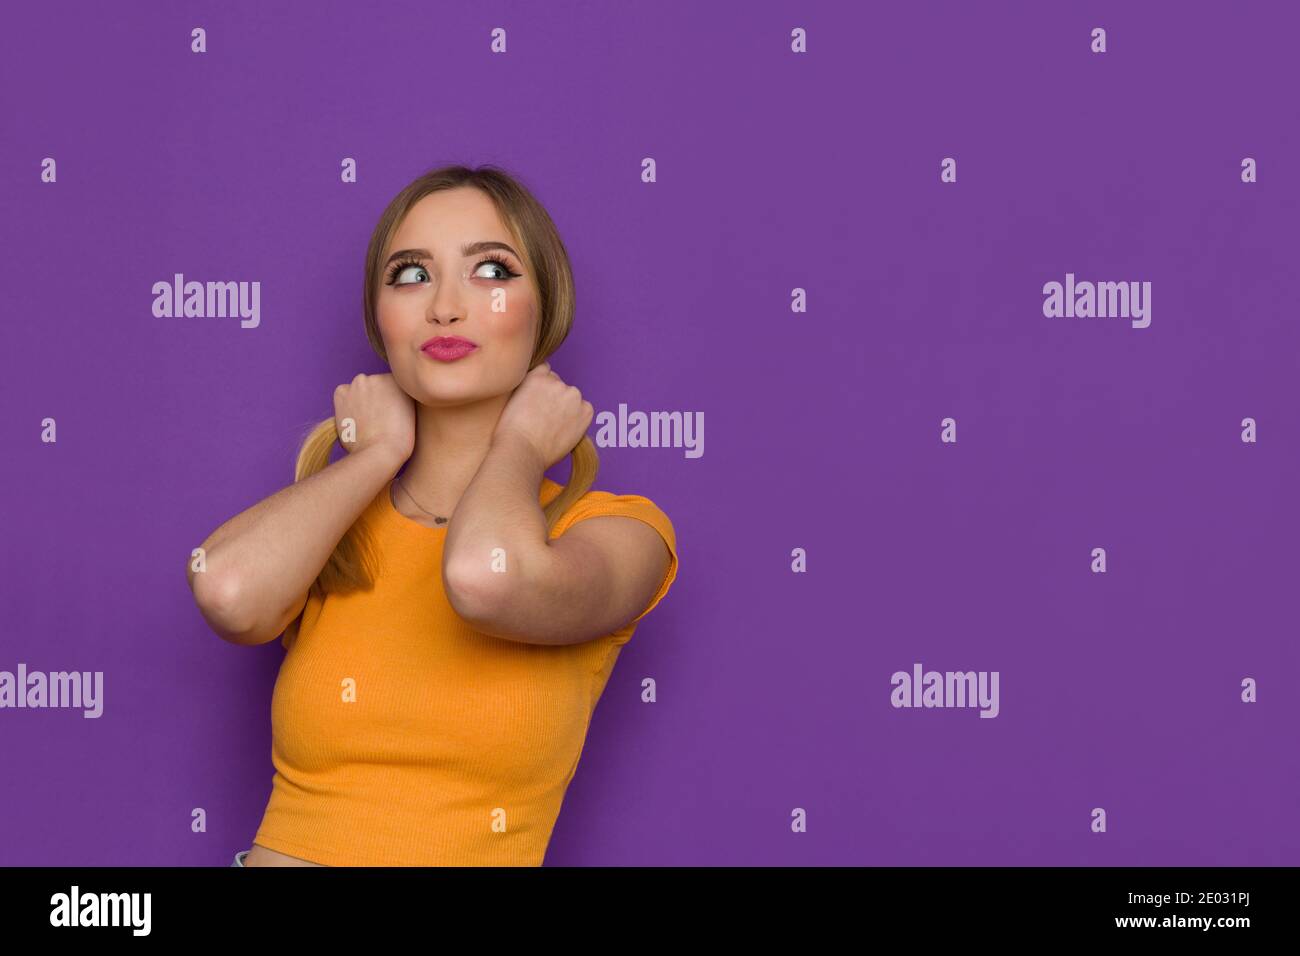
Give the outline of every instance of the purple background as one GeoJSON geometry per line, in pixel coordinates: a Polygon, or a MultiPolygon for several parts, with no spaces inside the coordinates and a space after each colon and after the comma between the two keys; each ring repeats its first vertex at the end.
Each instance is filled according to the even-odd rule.
{"type": "Polygon", "coordinates": [[[105,671],[105,716],[89,721],[76,710],[0,710],[0,864],[225,864],[251,841],[271,788],[269,700],[283,649],[229,646],[205,627],[184,581],[187,556],[219,523],[288,483],[301,428],[330,414],[333,386],[383,367],[365,341],[359,302],[365,244],[384,204],[418,173],[446,162],[496,163],[521,176],[553,214],[572,256],[580,303],[573,334],[552,362],[598,409],[705,411],[705,456],[686,460],[682,449],[602,448],[598,488],[649,495],[675,521],[681,576],[623,653],[596,715],[547,855],[547,864],[1300,864],[1296,730],[1297,235],[1300,157],[1293,3],[383,3],[9,4],[0,34],[4,521],[0,544],[0,669],[105,671]],[[1001,715],[890,707],[890,675],[919,661],[936,670],[1000,670],[1001,715]],[[195,281],[261,281],[261,328],[243,330],[236,319],[153,318],[151,285],[178,272],[195,281]],[[1153,320],[1044,318],[1042,283],[1151,280],[1153,320]],[[489,30],[508,29],[508,54],[489,54],[489,30]],[[1092,27],[1107,28],[1109,53],[1089,52],[1092,27]],[[939,443],[943,417],[958,419],[958,444],[939,443]],[[358,159],[359,183],[339,182],[342,158],[358,159]],[[1244,676],[1259,680],[1259,703],[1239,701],[1244,676]],[[794,26],[808,29],[808,54],[789,52],[794,26]],[[944,156],[957,157],[958,183],[938,181],[944,156]],[[189,52],[193,26],[207,28],[208,53],[189,52]],[[1108,574],[1088,571],[1095,546],[1108,549],[1108,574]],[[58,444],[38,440],[43,417],[57,418],[58,444]],[[1245,416],[1259,421],[1258,445],[1239,441],[1245,416]],[[808,314],[790,312],[792,288],[808,289],[808,314]],[[58,184],[38,180],[45,156],[58,159],[58,184]],[[1239,181],[1244,156],[1258,160],[1260,182],[1239,181]],[[658,703],[639,702],[642,677],[658,681],[658,703]],[[793,547],[808,549],[808,573],[790,572],[793,547]],[[644,156],[657,159],[658,183],[639,182],[644,156]],[[1089,832],[1096,806],[1108,810],[1108,833],[1089,832]],[[192,808],[207,809],[208,832],[190,832],[192,808]],[[808,810],[808,833],[790,832],[794,807],[808,810]]]}

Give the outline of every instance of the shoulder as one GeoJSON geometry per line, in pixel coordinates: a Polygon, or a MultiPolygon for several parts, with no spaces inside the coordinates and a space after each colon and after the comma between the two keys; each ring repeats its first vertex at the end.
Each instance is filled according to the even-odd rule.
{"type": "Polygon", "coordinates": [[[624,541],[637,540],[636,549],[625,550],[619,574],[639,580],[644,579],[643,585],[651,597],[640,602],[641,610],[628,624],[636,624],[664,598],[677,576],[679,567],[678,544],[673,524],[667,513],[650,497],[635,493],[620,493],[604,490],[589,490],[563,514],[552,529],[550,538],[557,538],[576,525],[590,519],[614,516],[633,519],[643,525],[638,535],[629,535],[624,541]],[[655,537],[644,533],[645,525],[654,530],[662,544],[654,548],[651,543],[655,537]]]}
{"type": "Polygon", "coordinates": [[[665,510],[649,497],[638,493],[623,493],[604,490],[590,489],[560,516],[552,530],[552,537],[558,536],[578,522],[592,518],[606,516],[619,516],[633,518],[650,525],[666,539],[671,549],[675,549],[675,533],[672,522],[665,510]]]}

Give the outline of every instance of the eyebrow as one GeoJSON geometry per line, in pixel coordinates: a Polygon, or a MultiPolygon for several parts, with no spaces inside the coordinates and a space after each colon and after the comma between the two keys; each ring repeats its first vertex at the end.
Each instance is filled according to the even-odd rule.
{"type": "MultiPolygon", "coordinates": [[[[466,244],[461,247],[461,253],[464,258],[486,251],[499,249],[507,251],[522,261],[522,257],[508,244],[496,241],[477,241],[466,244]]],[[[385,266],[401,258],[410,258],[433,259],[432,255],[428,250],[415,248],[394,251],[387,260],[385,266]]]]}

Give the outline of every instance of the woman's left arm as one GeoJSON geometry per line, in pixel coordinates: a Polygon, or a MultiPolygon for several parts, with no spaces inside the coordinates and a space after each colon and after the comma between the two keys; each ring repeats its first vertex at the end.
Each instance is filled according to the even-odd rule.
{"type": "Polygon", "coordinates": [[[534,445],[510,431],[496,434],[480,468],[457,504],[444,544],[442,573],[448,598],[456,612],[476,629],[496,637],[534,644],[576,644],[615,632],[643,611],[667,574],[671,554],[658,531],[636,518],[614,515],[593,516],[575,524],[556,539],[549,541],[545,516],[537,497],[546,465],[534,445]]]}

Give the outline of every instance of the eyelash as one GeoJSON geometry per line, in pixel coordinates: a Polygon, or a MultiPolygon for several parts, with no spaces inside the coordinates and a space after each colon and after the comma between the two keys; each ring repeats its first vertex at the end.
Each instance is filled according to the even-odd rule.
{"type": "MultiPolygon", "coordinates": [[[[509,279],[519,277],[519,273],[514,272],[509,261],[501,254],[489,253],[474,266],[474,271],[489,261],[500,265],[507,274],[504,278],[494,281],[505,281],[509,279]]],[[[405,259],[397,262],[389,269],[385,280],[387,285],[396,285],[396,280],[403,270],[413,267],[423,269],[423,263],[413,259],[405,259]]],[[[410,285],[419,283],[403,283],[400,285],[410,285]]]]}

